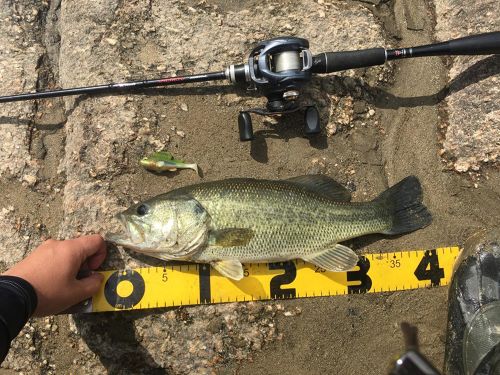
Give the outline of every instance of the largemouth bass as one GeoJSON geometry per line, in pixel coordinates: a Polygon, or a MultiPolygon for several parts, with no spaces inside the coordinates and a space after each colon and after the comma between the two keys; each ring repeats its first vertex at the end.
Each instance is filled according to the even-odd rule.
{"type": "Polygon", "coordinates": [[[350,192],[331,178],[321,175],[308,175],[280,181],[237,178],[198,184],[177,189],[137,204],[117,216],[125,228],[125,233],[106,235],[109,241],[144,254],[166,260],[184,260],[202,263],[209,263],[222,275],[237,280],[243,277],[242,262],[273,262],[300,258],[330,271],[348,271],[356,265],[358,257],[352,249],[338,243],[352,238],[372,233],[399,234],[413,231],[426,226],[431,222],[431,215],[422,203],[422,191],[418,179],[411,175],[383,193],[373,201],[362,203],[350,203],[350,192]]]}

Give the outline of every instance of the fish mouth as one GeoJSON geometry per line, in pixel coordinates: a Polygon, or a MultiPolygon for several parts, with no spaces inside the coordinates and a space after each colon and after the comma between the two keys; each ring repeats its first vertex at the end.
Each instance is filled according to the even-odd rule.
{"type": "Polygon", "coordinates": [[[115,244],[127,247],[133,247],[145,242],[145,234],[143,229],[140,223],[135,222],[132,217],[127,218],[123,213],[118,213],[115,217],[122,225],[123,229],[124,229],[123,233],[108,233],[104,236],[106,240],[115,244]]]}

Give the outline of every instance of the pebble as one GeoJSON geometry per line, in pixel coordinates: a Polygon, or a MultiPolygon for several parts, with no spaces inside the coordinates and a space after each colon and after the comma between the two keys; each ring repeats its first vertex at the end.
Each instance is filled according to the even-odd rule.
{"type": "Polygon", "coordinates": [[[337,132],[337,127],[335,123],[331,122],[326,126],[327,136],[329,137],[333,135],[337,132]]]}
{"type": "Polygon", "coordinates": [[[23,181],[27,183],[29,187],[30,186],[34,186],[35,185],[37,181],[37,177],[33,175],[24,175],[23,177],[23,181]]]}
{"type": "Polygon", "coordinates": [[[117,40],[113,38],[106,38],[105,41],[112,46],[115,46],[117,44],[117,40]]]}
{"type": "Polygon", "coordinates": [[[467,172],[470,168],[471,164],[467,161],[462,159],[459,159],[454,165],[455,170],[462,173],[465,172],[467,172]]]}
{"type": "Polygon", "coordinates": [[[188,111],[188,107],[186,103],[181,103],[180,107],[181,109],[182,110],[186,112],[188,111]]]}

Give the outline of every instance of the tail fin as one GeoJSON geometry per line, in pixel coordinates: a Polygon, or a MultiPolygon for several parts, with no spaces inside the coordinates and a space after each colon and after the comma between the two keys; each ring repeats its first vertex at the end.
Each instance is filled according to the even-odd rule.
{"type": "Polygon", "coordinates": [[[386,234],[399,234],[411,232],[427,226],[431,223],[432,219],[431,213],[427,209],[422,202],[422,190],[419,180],[414,176],[409,176],[385,191],[378,196],[375,201],[381,204],[389,211],[392,216],[392,228],[382,233],[386,234]]]}

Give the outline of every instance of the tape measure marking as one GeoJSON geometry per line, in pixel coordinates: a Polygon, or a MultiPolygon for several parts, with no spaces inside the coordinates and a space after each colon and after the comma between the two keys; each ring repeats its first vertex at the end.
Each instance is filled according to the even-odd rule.
{"type": "Polygon", "coordinates": [[[237,282],[220,275],[207,264],[170,264],[163,267],[151,267],[127,270],[102,271],[106,281],[98,294],[92,298],[91,312],[112,311],[216,303],[309,297],[396,291],[445,285],[450,282],[453,265],[459,253],[459,247],[448,247],[432,250],[418,250],[368,254],[361,256],[354,270],[347,272],[330,272],[301,260],[264,264],[244,264],[244,278],[237,282]],[[119,285],[123,282],[129,282],[133,288],[126,297],[119,294],[119,290],[125,290],[124,286],[119,285]]]}

